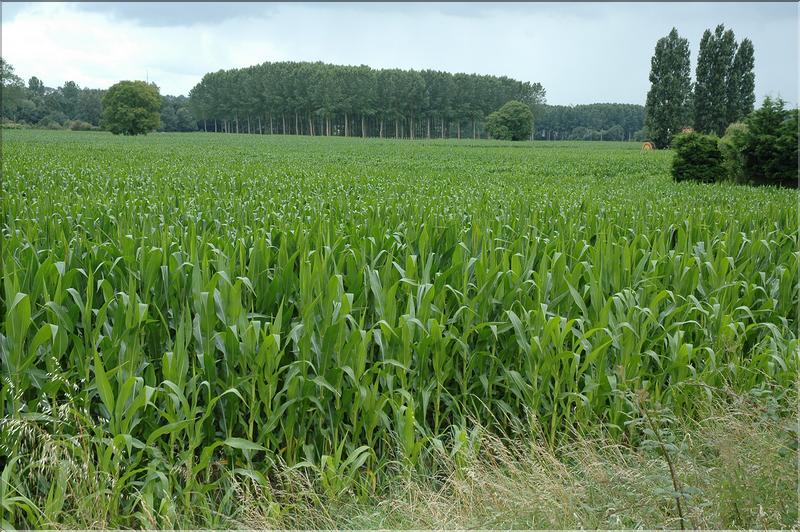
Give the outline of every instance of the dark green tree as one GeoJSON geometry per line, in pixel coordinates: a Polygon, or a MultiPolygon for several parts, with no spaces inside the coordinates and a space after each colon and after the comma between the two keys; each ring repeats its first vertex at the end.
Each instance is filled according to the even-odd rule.
{"type": "Polygon", "coordinates": [[[727,174],[723,166],[722,155],[718,145],[718,139],[714,136],[693,132],[678,134],[674,139],[673,144],[675,151],[672,167],[673,178],[677,181],[696,181],[709,183],[724,179],[727,174]]]}
{"type": "Polygon", "coordinates": [[[13,120],[17,119],[17,114],[22,106],[25,99],[25,86],[21,78],[15,74],[13,66],[0,57],[0,75],[1,95],[0,102],[2,105],[2,117],[13,120]]]}
{"type": "Polygon", "coordinates": [[[531,133],[533,115],[529,106],[519,101],[513,100],[503,105],[500,109],[490,114],[487,121],[486,127],[487,131],[492,138],[504,140],[523,140],[528,139],[531,133]]]}
{"type": "Polygon", "coordinates": [[[742,168],[745,178],[756,184],[776,185],[792,187],[798,187],[798,109],[787,110],[782,99],[773,100],[767,96],[760,109],[752,113],[745,121],[747,127],[742,136],[741,145],[742,168]]]}
{"type": "Polygon", "coordinates": [[[733,60],[727,88],[727,120],[729,124],[744,118],[753,111],[755,102],[754,85],[754,49],[751,41],[746,38],[740,44],[733,60]]]}
{"type": "Polygon", "coordinates": [[[45,92],[45,87],[42,81],[36,76],[32,76],[28,82],[28,91],[34,96],[44,96],[45,92]]]}
{"type": "Polygon", "coordinates": [[[696,81],[694,97],[694,129],[701,132],[722,135],[729,124],[729,88],[732,84],[731,79],[732,69],[737,46],[732,30],[725,30],[724,25],[719,24],[712,35],[709,29],[705,31],[701,40],[696,71],[696,81]]]}
{"type": "Polygon", "coordinates": [[[109,88],[103,99],[103,114],[102,119],[103,127],[115,134],[134,135],[143,134],[155,130],[159,127],[159,113],[161,105],[161,101],[158,89],[154,84],[149,84],[143,81],[121,81],[109,88]]]}
{"type": "Polygon", "coordinates": [[[674,27],[667,36],[658,40],[651,61],[650,77],[651,87],[647,95],[645,110],[645,126],[652,141],[659,147],[669,146],[673,136],[689,123],[690,115],[689,105],[691,92],[689,45],[688,40],[680,37],[674,27]]]}

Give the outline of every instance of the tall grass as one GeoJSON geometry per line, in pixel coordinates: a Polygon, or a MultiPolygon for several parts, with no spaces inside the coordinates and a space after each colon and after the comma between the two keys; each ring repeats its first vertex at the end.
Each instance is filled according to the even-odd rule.
{"type": "Polygon", "coordinates": [[[800,303],[797,194],[792,191],[670,183],[669,153],[566,145],[545,148],[488,143],[453,144],[185,135],[122,139],[95,134],[7,131],[3,140],[2,336],[1,449],[7,462],[2,474],[4,525],[35,527],[57,522],[75,509],[64,506],[70,488],[96,494],[102,505],[84,501],[99,525],[176,526],[187,508],[198,508],[198,524],[224,523],[207,501],[229,508],[242,494],[218,488],[236,478],[264,490],[280,483],[276,471],[302,472],[328,498],[348,493],[365,500],[394,472],[435,469],[434,451],[464,447],[476,425],[494,434],[516,432],[533,418],[550,452],[572,441],[570,434],[600,431],[626,446],[646,443],[635,394],[642,393],[680,419],[697,419],[712,391],[725,387],[737,392],[793,387],[798,369],[797,308],[800,303]],[[66,486],[55,468],[36,469],[41,463],[60,463],[86,486],[66,486]],[[33,461],[26,441],[51,441],[46,459],[33,461]]]}

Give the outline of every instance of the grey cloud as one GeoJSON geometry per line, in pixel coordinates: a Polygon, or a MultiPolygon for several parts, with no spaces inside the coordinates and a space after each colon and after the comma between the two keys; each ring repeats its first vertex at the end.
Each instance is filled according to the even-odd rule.
{"type": "Polygon", "coordinates": [[[143,26],[156,27],[189,26],[199,24],[217,24],[228,20],[240,18],[264,18],[274,13],[278,7],[273,4],[240,2],[210,2],[206,3],[172,2],[159,3],[155,2],[123,3],[90,2],[73,4],[81,11],[105,14],[119,20],[128,20],[143,26]]]}

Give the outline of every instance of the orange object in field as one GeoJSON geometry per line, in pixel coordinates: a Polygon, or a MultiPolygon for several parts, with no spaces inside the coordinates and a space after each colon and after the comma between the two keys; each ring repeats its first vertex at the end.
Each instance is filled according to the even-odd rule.
{"type": "Polygon", "coordinates": [[[643,151],[649,151],[654,149],[655,148],[653,144],[653,143],[648,141],[643,143],[642,148],[643,151]]]}

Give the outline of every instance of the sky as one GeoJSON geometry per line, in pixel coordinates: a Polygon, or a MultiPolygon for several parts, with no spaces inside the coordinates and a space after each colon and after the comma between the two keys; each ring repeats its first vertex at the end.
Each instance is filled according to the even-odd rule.
{"type": "Polygon", "coordinates": [[[600,102],[644,103],[649,85],[648,74],[655,43],[674,26],[690,43],[693,73],[702,32],[721,23],[734,30],[737,40],[750,37],[755,49],[756,102],[768,94],[798,104],[798,3],[773,3],[265,3],[2,3],[2,55],[24,80],[35,75],[54,88],[71,79],[83,87],[105,88],[122,79],[148,79],[156,83],[164,94],[186,94],[207,72],[273,61],[321,61],[338,64],[364,64],[376,68],[409,68],[500,75],[543,84],[548,103],[566,105],[600,102]]]}

